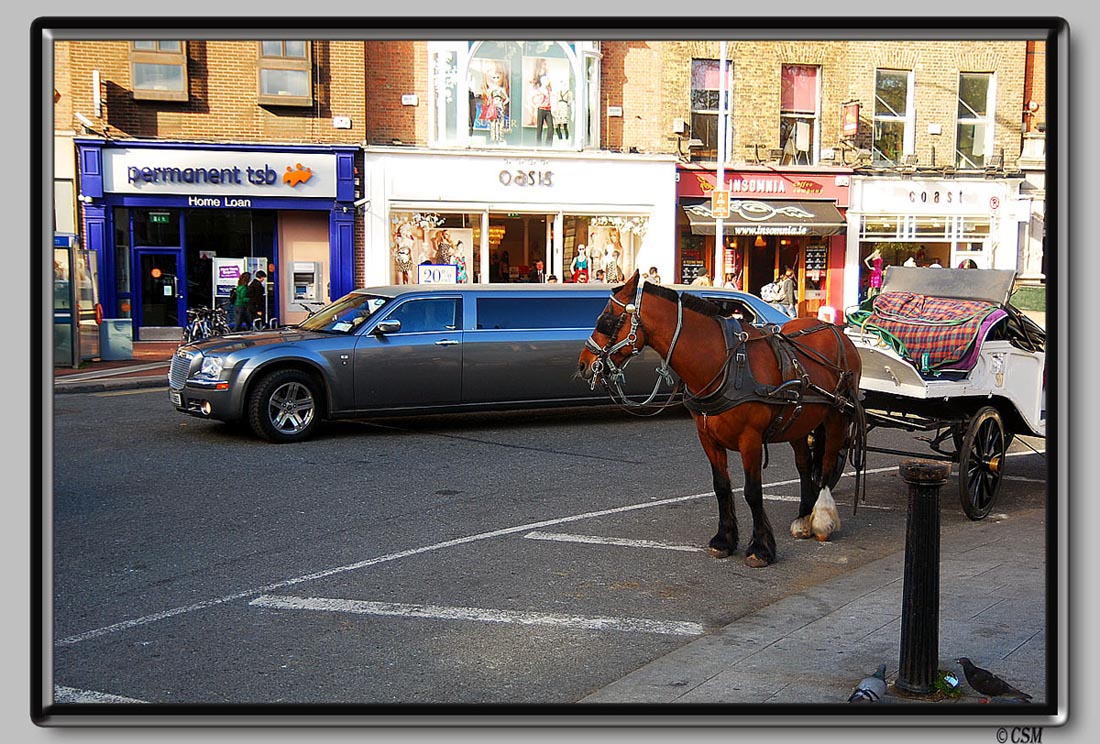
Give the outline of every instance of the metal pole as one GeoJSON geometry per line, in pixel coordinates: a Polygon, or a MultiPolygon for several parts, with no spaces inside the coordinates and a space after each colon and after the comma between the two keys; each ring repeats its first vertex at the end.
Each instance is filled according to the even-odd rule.
{"type": "Polygon", "coordinates": [[[934,692],[938,660],[939,612],[940,515],[939,492],[951,473],[951,463],[914,459],[902,461],[898,472],[909,487],[903,589],[899,671],[895,686],[902,692],[921,695],[934,692]]]}
{"type": "MultiPolygon", "coordinates": [[[[718,158],[716,178],[716,189],[723,190],[725,186],[725,164],[727,157],[727,139],[726,134],[728,122],[727,102],[728,98],[728,79],[727,42],[723,39],[720,43],[720,94],[718,120],[718,158]]],[[[713,286],[722,286],[724,279],[724,223],[722,217],[716,217],[715,228],[715,246],[713,286]]]]}

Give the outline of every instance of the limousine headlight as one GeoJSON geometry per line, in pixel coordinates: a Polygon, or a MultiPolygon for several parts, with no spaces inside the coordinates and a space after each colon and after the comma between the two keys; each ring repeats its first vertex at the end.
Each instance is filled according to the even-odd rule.
{"type": "Polygon", "coordinates": [[[198,377],[213,380],[219,379],[224,367],[224,358],[220,356],[204,356],[198,376],[198,377]]]}

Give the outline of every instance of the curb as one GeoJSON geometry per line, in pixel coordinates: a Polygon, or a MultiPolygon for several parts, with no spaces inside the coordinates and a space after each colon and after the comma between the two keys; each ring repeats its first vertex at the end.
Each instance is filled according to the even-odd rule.
{"type": "Polygon", "coordinates": [[[104,379],[80,380],[69,382],[62,379],[54,380],[54,394],[66,394],[99,392],[149,388],[168,388],[167,376],[163,373],[157,375],[141,376],[117,379],[104,379]]]}

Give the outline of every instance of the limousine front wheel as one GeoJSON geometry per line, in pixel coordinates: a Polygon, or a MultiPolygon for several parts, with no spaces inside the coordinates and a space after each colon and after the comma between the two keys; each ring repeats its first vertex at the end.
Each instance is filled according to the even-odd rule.
{"type": "Polygon", "coordinates": [[[316,426],[319,413],[319,390],[316,382],[307,374],[299,370],[287,369],[273,372],[258,381],[249,398],[248,417],[251,428],[259,436],[269,441],[280,443],[294,442],[307,438],[316,426]]]}

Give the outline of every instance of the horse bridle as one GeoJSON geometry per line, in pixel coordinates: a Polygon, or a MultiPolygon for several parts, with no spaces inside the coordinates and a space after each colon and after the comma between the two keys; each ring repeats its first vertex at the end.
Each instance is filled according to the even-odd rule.
{"type": "Polygon", "coordinates": [[[674,379],[671,370],[670,361],[682,328],[683,310],[681,299],[677,295],[677,317],[676,326],[668,352],[657,369],[657,379],[649,396],[642,403],[635,403],[629,400],[622,388],[625,381],[625,370],[629,362],[644,351],[645,344],[638,345],[638,330],[644,330],[640,315],[641,302],[644,296],[644,280],[639,279],[633,303],[627,303],[620,300],[612,293],[607,307],[600,317],[602,318],[609,313],[613,304],[622,308],[623,312],[619,314],[617,325],[607,334],[609,341],[602,347],[591,334],[583,346],[596,357],[591,366],[590,389],[595,389],[595,385],[602,381],[614,401],[623,407],[638,408],[649,406],[656,397],[662,381],[672,388],[667,399],[653,414],[670,405],[680,386],[674,379]],[[630,319],[629,331],[619,342],[614,340],[628,315],[630,319]],[[627,347],[631,350],[621,365],[617,365],[611,357],[627,347]]]}

